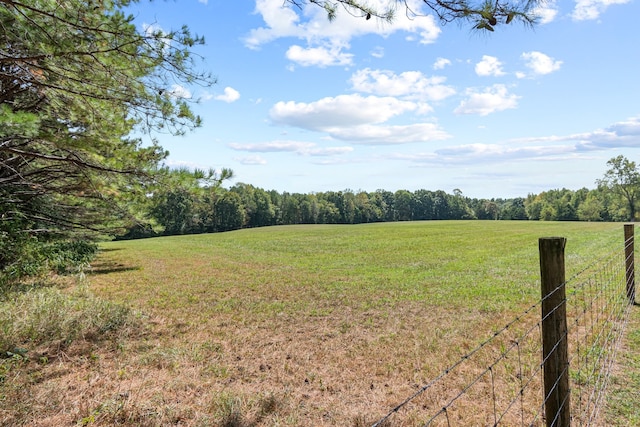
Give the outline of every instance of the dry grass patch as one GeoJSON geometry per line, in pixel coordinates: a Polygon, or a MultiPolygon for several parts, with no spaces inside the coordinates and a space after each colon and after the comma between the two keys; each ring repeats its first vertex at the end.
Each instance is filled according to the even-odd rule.
{"type": "Polygon", "coordinates": [[[609,390],[605,415],[607,425],[619,427],[640,425],[640,407],[638,403],[640,399],[640,308],[637,304],[631,310],[627,334],[622,343],[612,375],[612,380],[609,390]]]}

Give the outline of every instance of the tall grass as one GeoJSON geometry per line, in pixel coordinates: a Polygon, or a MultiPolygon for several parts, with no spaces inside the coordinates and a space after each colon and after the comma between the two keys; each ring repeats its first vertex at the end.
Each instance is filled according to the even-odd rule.
{"type": "Polygon", "coordinates": [[[63,349],[77,339],[92,340],[123,327],[133,319],[131,310],[125,306],[97,298],[84,289],[79,289],[71,293],[66,293],[55,287],[37,287],[24,291],[16,291],[5,294],[0,305],[0,354],[9,355],[13,353],[27,355],[29,350],[42,345],[54,344],[63,349]]]}
{"type": "MultiPolygon", "coordinates": [[[[5,288],[0,296],[0,426],[36,425],[55,426],[64,424],[54,418],[47,421],[41,408],[50,406],[55,408],[69,404],[58,386],[48,384],[47,378],[56,378],[58,369],[73,360],[97,360],[94,352],[105,342],[117,342],[139,325],[139,319],[131,309],[121,304],[99,298],[92,294],[81,276],[76,278],[78,285],[70,289],[60,285],[72,282],[72,278],[43,285],[36,282],[29,285],[15,284],[9,288],[5,288]],[[39,385],[44,385],[49,396],[42,400],[41,392],[37,392],[39,385]]],[[[69,382],[69,387],[77,387],[77,381],[69,382]]]]}

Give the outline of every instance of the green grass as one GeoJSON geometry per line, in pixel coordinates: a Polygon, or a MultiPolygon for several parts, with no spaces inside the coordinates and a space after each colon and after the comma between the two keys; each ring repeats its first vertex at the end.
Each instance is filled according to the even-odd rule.
{"type": "MultiPolygon", "coordinates": [[[[157,425],[181,422],[187,425],[266,425],[272,426],[367,425],[407,397],[540,298],[538,237],[566,236],[567,278],[582,270],[599,257],[623,248],[623,224],[471,221],[436,221],[355,225],[289,226],[242,230],[216,234],[172,237],[104,243],[89,278],[92,293],[115,303],[122,303],[149,316],[148,330],[119,349],[119,353],[100,355],[100,378],[110,378],[100,389],[90,389],[98,402],[77,413],[59,408],[61,419],[73,423],[157,425]],[[118,401],[123,393],[132,398],[124,407],[103,403],[118,401]]],[[[85,377],[96,373],[97,366],[81,364],[85,377]]],[[[78,386],[72,389],[61,386],[71,396],[88,389],[78,386]]]]}
{"type": "Polygon", "coordinates": [[[357,310],[409,301],[414,301],[454,308],[468,307],[470,298],[474,298],[475,308],[500,310],[528,301],[540,293],[535,283],[538,278],[538,237],[558,234],[567,237],[567,275],[579,269],[600,251],[610,250],[613,245],[621,245],[621,226],[606,224],[562,223],[496,222],[421,222],[348,226],[300,226],[263,228],[219,234],[176,237],[104,244],[105,253],[101,260],[140,270],[127,275],[138,292],[131,294],[125,286],[103,288],[104,293],[126,300],[139,297],[147,304],[177,308],[215,297],[214,311],[247,309],[267,315],[283,311],[292,313],[317,311],[324,300],[339,301],[357,310]],[[232,294],[243,289],[242,298],[232,295],[222,298],[214,292],[234,287],[232,294]],[[180,293],[174,292],[175,285],[180,287],[180,293]],[[155,287],[149,282],[160,280],[155,287]],[[280,297],[275,302],[272,293],[280,297]]]}

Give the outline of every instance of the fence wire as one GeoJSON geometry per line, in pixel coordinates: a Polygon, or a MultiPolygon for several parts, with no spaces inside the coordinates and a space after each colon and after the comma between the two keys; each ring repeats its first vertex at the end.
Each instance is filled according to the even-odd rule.
{"type": "MultiPolygon", "coordinates": [[[[472,425],[539,426],[546,425],[546,416],[556,419],[559,414],[545,414],[546,397],[543,388],[542,324],[541,311],[543,299],[540,299],[414,393],[392,409],[371,427],[422,426],[468,426],[472,425]]],[[[625,253],[618,248],[577,273],[560,286],[566,289],[567,334],[562,338],[567,340],[569,351],[569,365],[561,375],[569,375],[571,394],[560,406],[570,406],[572,425],[584,426],[603,425],[601,414],[606,388],[630,309],[626,286],[625,253]]]]}

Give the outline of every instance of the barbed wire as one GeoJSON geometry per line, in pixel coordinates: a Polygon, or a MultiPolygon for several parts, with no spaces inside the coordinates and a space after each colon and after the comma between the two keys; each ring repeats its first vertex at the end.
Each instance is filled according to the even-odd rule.
{"type": "Polygon", "coordinates": [[[550,311],[556,311],[562,304],[567,306],[567,330],[546,357],[550,357],[564,339],[569,348],[569,363],[560,373],[558,380],[563,376],[569,376],[571,392],[560,404],[561,409],[569,406],[575,425],[594,425],[598,420],[609,378],[627,321],[630,307],[626,287],[626,259],[619,247],[578,271],[544,297],[534,303],[434,378],[397,405],[371,426],[384,427],[390,425],[391,418],[410,410],[416,425],[424,426],[483,425],[508,425],[541,426],[547,416],[556,418],[560,414],[545,414],[544,408],[548,398],[543,391],[543,368],[545,361],[542,354],[542,324],[545,319],[540,316],[542,304],[556,292],[566,289],[566,298],[550,311]],[[463,386],[451,385],[459,382],[461,376],[465,381],[463,386]],[[491,358],[491,354],[497,352],[499,356],[491,358]]]}

